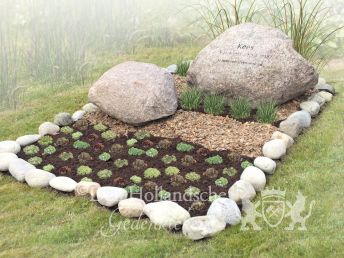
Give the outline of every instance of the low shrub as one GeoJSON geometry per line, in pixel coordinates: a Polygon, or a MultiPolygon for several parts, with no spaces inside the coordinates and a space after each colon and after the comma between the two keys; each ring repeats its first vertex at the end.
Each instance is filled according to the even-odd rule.
{"type": "Polygon", "coordinates": [[[115,167],[118,168],[124,168],[122,167],[128,166],[128,160],[124,159],[117,159],[114,163],[115,167]]]}
{"type": "Polygon", "coordinates": [[[103,161],[105,161],[105,162],[110,160],[111,159],[111,155],[109,153],[105,152],[101,153],[103,154],[100,154],[98,158],[103,161]]]}
{"type": "Polygon", "coordinates": [[[77,169],[77,174],[80,176],[88,175],[92,173],[93,169],[88,166],[79,166],[77,169]]]}
{"type": "Polygon", "coordinates": [[[47,135],[45,136],[44,136],[37,142],[42,146],[47,146],[53,144],[53,138],[51,136],[47,135]]]}
{"type": "Polygon", "coordinates": [[[142,178],[138,176],[135,175],[131,177],[130,180],[135,184],[140,184],[142,182],[142,178]]]}
{"type": "Polygon", "coordinates": [[[103,132],[107,130],[108,128],[108,127],[101,123],[97,124],[93,126],[94,130],[101,132],[103,132]]]}
{"type": "Polygon", "coordinates": [[[210,157],[204,160],[209,164],[213,164],[212,165],[218,164],[222,164],[223,162],[223,160],[221,156],[220,155],[217,155],[210,157]]]}
{"type": "Polygon", "coordinates": [[[103,132],[101,135],[102,138],[108,141],[113,140],[117,137],[116,133],[110,130],[103,132]]]}
{"type": "Polygon", "coordinates": [[[29,163],[35,166],[36,166],[40,165],[43,161],[42,158],[36,156],[31,158],[28,160],[29,163]]]}
{"type": "Polygon", "coordinates": [[[252,108],[248,100],[247,100],[243,98],[239,97],[234,99],[230,102],[230,112],[232,117],[236,119],[244,119],[250,117],[252,108]]]}
{"type": "Polygon", "coordinates": [[[223,96],[214,94],[209,95],[205,96],[204,101],[204,112],[209,114],[216,115],[220,115],[224,113],[225,105],[225,99],[223,96]]]}
{"type": "Polygon", "coordinates": [[[146,138],[150,137],[150,133],[148,131],[142,130],[138,130],[140,131],[137,131],[134,135],[136,139],[141,140],[145,139],[146,138]]]}
{"type": "Polygon", "coordinates": [[[179,174],[180,170],[176,167],[170,166],[171,167],[167,167],[165,170],[165,174],[169,176],[171,176],[179,174]]]}
{"type": "Polygon", "coordinates": [[[158,197],[162,200],[166,200],[170,199],[171,195],[171,193],[165,190],[161,190],[160,192],[159,190],[158,197]]]}
{"type": "Polygon", "coordinates": [[[86,149],[90,147],[90,144],[86,142],[78,140],[79,141],[74,142],[73,147],[76,149],[86,149]]]}
{"type": "Polygon", "coordinates": [[[38,146],[32,145],[31,145],[24,147],[23,150],[26,155],[31,156],[36,155],[39,151],[40,150],[38,146]]]}
{"type": "Polygon", "coordinates": [[[247,167],[252,166],[254,165],[250,162],[246,160],[241,163],[241,167],[244,169],[249,168],[247,167]]]}
{"type": "Polygon", "coordinates": [[[56,148],[54,146],[50,145],[51,146],[46,147],[43,152],[44,155],[51,155],[55,153],[56,152],[56,148]]]}
{"type": "Polygon", "coordinates": [[[48,172],[52,172],[55,168],[52,164],[47,164],[49,165],[45,165],[43,168],[43,170],[48,172]]]}
{"type": "Polygon", "coordinates": [[[146,152],[143,150],[138,148],[132,147],[128,150],[128,154],[131,156],[140,156],[144,154],[146,152]]]}
{"type": "Polygon", "coordinates": [[[264,102],[260,103],[257,107],[257,111],[256,116],[258,122],[265,123],[270,123],[270,124],[274,123],[277,118],[277,107],[276,102],[272,101],[266,101],[268,102],[264,102]]]}
{"type": "Polygon", "coordinates": [[[176,74],[177,74],[181,76],[186,76],[188,71],[191,64],[191,61],[185,60],[180,60],[179,62],[178,60],[176,74]]]}
{"type": "Polygon", "coordinates": [[[181,152],[189,152],[193,150],[195,148],[191,145],[186,143],[180,142],[182,143],[178,143],[176,147],[177,150],[181,152]]]}
{"type": "Polygon", "coordinates": [[[192,182],[195,182],[200,180],[201,178],[201,177],[198,173],[194,172],[190,172],[186,174],[185,177],[186,179],[192,182]]]}
{"type": "Polygon", "coordinates": [[[200,189],[196,187],[191,186],[189,187],[185,190],[185,194],[190,197],[195,197],[199,195],[200,193],[200,189]]]}
{"type": "Polygon", "coordinates": [[[79,140],[83,135],[83,133],[81,132],[76,132],[72,133],[72,138],[75,140],[79,140]]]}
{"type": "Polygon", "coordinates": [[[158,150],[154,148],[150,148],[150,149],[146,151],[146,155],[150,157],[156,157],[158,154],[158,150]]]}
{"type": "Polygon", "coordinates": [[[111,177],[112,175],[112,171],[108,170],[109,169],[105,169],[100,171],[97,173],[97,176],[101,179],[107,179],[111,177]]]}
{"type": "Polygon", "coordinates": [[[74,129],[68,126],[65,126],[61,128],[60,131],[61,132],[66,134],[70,134],[73,133],[74,129]]]}
{"type": "Polygon", "coordinates": [[[171,164],[172,162],[176,162],[177,160],[177,158],[173,155],[165,155],[164,157],[163,155],[162,161],[163,163],[167,165],[167,164],[171,164]]]}
{"type": "Polygon", "coordinates": [[[148,179],[158,178],[161,174],[161,173],[158,169],[154,168],[149,168],[145,170],[144,173],[144,177],[148,179]]]}
{"type": "Polygon", "coordinates": [[[73,154],[70,152],[62,152],[59,156],[59,157],[62,161],[66,161],[70,160],[74,158],[73,154]]]}
{"type": "Polygon", "coordinates": [[[217,186],[224,187],[228,185],[228,179],[227,179],[223,177],[220,178],[216,180],[215,179],[215,183],[217,186]]]}
{"type": "Polygon", "coordinates": [[[182,93],[180,97],[180,103],[181,107],[185,110],[189,110],[189,111],[193,110],[197,110],[200,106],[202,98],[202,95],[199,89],[195,88],[192,88],[182,93]]]}
{"type": "Polygon", "coordinates": [[[233,167],[229,167],[231,168],[224,168],[222,173],[224,174],[222,175],[233,176],[237,174],[237,170],[233,167]]]}

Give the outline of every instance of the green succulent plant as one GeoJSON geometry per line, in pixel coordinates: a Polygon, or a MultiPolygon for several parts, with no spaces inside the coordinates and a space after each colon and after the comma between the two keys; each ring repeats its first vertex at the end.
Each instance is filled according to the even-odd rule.
{"type": "Polygon", "coordinates": [[[229,167],[231,168],[224,168],[222,173],[224,174],[222,175],[233,176],[237,174],[237,170],[233,167],[229,167]]]}
{"type": "Polygon", "coordinates": [[[147,165],[145,161],[140,159],[136,159],[132,164],[133,167],[135,171],[140,171],[146,169],[148,165],[147,165]]]}
{"type": "Polygon", "coordinates": [[[133,185],[128,186],[124,189],[129,193],[139,193],[140,191],[140,186],[139,186],[135,184],[133,185]]]}
{"type": "Polygon", "coordinates": [[[93,182],[93,180],[87,177],[83,177],[80,181],[85,182],[93,182]]]}
{"type": "Polygon", "coordinates": [[[215,179],[215,183],[217,186],[224,187],[228,185],[228,179],[223,177],[220,178],[216,180],[215,179]]]}
{"type": "Polygon", "coordinates": [[[267,123],[271,124],[274,123],[277,118],[277,107],[276,102],[272,101],[266,101],[268,102],[263,102],[258,105],[257,107],[256,118],[257,116],[257,121],[263,123],[267,123]]]}
{"type": "Polygon", "coordinates": [[[73,147],[76,149],[86,149],[90,147],[90,144],[86,142],[78,140],[79,141],[74,142],[73,147]]]}
{"type": "Polygon", "coordinates": [[[239,97],[234,99],[230,102],[230,112],[232,117],[236,119],[244,119],[250,117],[251,113],[251,106],[248,100],[247,100],[243,98],[239,97]]]}
{"type": "Polygon", "coordinates": [[[142,130],[137,131],[134,135],[135,137],[135,138],[139,140],[144,140],[142,139],[148,138],[150,137],[150,133],[148,131],[142,130]]]}
{"type": "Polygon", "coordinates": [[[177,150],[181,152],[189,152],[193,150],[195,148],[191,145],[186,143],[180,142],[182,143],[178,143],[176,147],[177,150]]]}
{"type": "Polygon", "coordinates": [[[61,128],[60,131],[61,132],[66,134],[70,134],[73,133],[74,129],[68,126],[65,126],[61,128]]]}
{"type": "Polygon", "coordinates": [[[53,138],[51,136],[47,135],[45,136],[44,136],[37,142],[42,146],[47,146],[53,144],[53,138]]]}
{"type": "Polygon", "coordinates": [[[183,166],[190,166],[198,162],[192,157],[194,156],[189,155],[185,155],[182,159],[181,161],[183,166]]]}
{"type": "Polygon", "coordinates": [[[167,165],[168,164],[170,164],[177,161],[177,160],[176,156],[172,155],[165,155],[164,157],[163,155],[162,162],[167,165]]]}
{"type": "Polygon", "coordinates": [[[55,143],[56,146],[66,146],[69,142],[69,140],[68,139],[64,137],[61,137],[57,139],[55,143]]]}
{"type": "Polygon", "coordinates": [[[130,147],[134,146],[138,141],[136,139],[132,138],[133,139],[128,139],[127,141],[127,145],[130,147]]]}
{"type": "Polygon", "coordinates": [[[97,176],[101,179],[107,179],[111,177],[112,175],[112,171],[107,169],[106,169],[99,171],[97,174],[97,176]]]}
{"type": "Polygon", "coordinates": [[[210,157],[205,160],[208,164],[216,165],[217,164],[222,164],[223,162],[223,160],[221,156],[220,155],[216,155],[211,157],[210,157]]]}
{"type": "Polygon", "coordinates": [[[218,172],[215,168],[209,168],[202,174],[205,176],[212,179],[217,178],[219,173],[218,172]]]}
{"type": "Polygon", "coordinates": [[[146,190],[155,191],[158,187],[158,186],[155,182],[149,181],[144,184],[144,188],[148,189],[146,190]]]}
{"type": "Polygon", "coordinates": [[[73,154],[70,152],[62,152],[59,156],[60,159],[64,161],[66,161],[70,160],[74,158],[73,154]]]}
{"type": "Polygon", "coordinates": [[[176,187],[181,185],[185,183],[186,183],[186,181],[184,177],[180,175],[173,175],[175,176],[171,176],[170,181],[172,186],[176,187]]]}
{"type": "Polygon", "coordinates": [[[130,180],[135,184],[140,184],[142,182],[142,178],[138,176],[135,175],[131,177],[130,180]]]}
{"type": "Polygon", "coordinates": [[[55,153],[56,152],[56,148],[53,146],[51,145],[45,148],[43,153],[45,154],[43,155],[51,155],[55,153]]]}
{"type": "Polygon", "coordinates": [[[161,190],[160,192],[159,190],[158,197],[162,200],[166,200],[170,199],[171,195],[171,193],[165,190],[161,190]]]}
{"type": "Polygon", "coordinates": [[[202,94],[198,88],[197,88],[194,87],[190,89],[182,93],[180,97],[180,103],[181,107],[185,110],[191,111],[192,110],[197,110],[200,106],[202,99],[202,94]]]}
{"type": "Polygon", "coordinates": [[[128,166],[128,160],[124,159],[117,159],[114,163],[114,164],[116,167],[117,168],[122,168],[126,166],[128,166]]]}
{"type": "Polygon", "coordinates": [[[146,155],[150,157],[156,157],[158,154],[158,150],[154,148],[151,148],[146,151],[146,155]]]}
{"type": "Polygon", "coordinates": [[[75,140],[79,140],[83,135],[83,133],[81,132],[76,132],[72,133],[72,138],[75,140]]]}
{"type": "Polygon", "coordinates": [[[241,165],[242,168],[245,169],[251,166],[252,166],[254,165],[250,162],[246,160],[242,162],[241,165]]]}
{"type": "Polygon", "coordinates": [[[49,165],[45,165],[43,168],[43,170],[48,172],[52,172],[55,168],[52,164],[47,164],[49,165]]]}
{"type": "Polygon", "coordinates": [[[29,163],[35,166],[39,165],[43,162],[42,158],[36,156],[31,158],[28,160],[29,163]]]}
{"type": "Polygon", "coordinates": [[[209,202],[211,203],[215,201],[217,199],[221,198],[221,196],[216,194],[212,195],[210,195],[208,199],[209,202]]]}
{"type": "Polygon", "coordinates": [[[36,155],[39,151],[40,150],[38,146],[32,145],[31,145],[24,147],[23,150],[26,155],[31,156],[36,155]]]}
{"type": "Polygon", "coordinates": [[[204,112],[209,114],[216,115],[220,115],[224,113],[225,105],[225,99],[223,96],[214,94],[209,95],[205,96],[204,101],[204,112]]]}
{"type": "Polygon", "coordinates": [[[107,160],[108,162],[111,158],[111,155],[109,153],[105,152],[103,152],[103,153],[99,155],[99,159],[106,162],[107,160]]]}
{"type": "Polygon", "coordinates": [[[113,144],[110,149],[110,153],[119,154],[121,154],[124,150],[124,146],[123,146],[119,144],[113,144]]]}
{"type": "Polygon", "coordinates": [[[167,167],[165,170],[165,174],[169,176],[171,176],[179,174],[180,170],[176,167],[170,166],[171,167],[167,167]]]}
{"type": "Polygon", "coordinates": [[[101,132],[103,132],[107,130],[108,128],[108,127],[101,123],[97,124],[93,126],[94,130],[101,132]]]}
{"type": "Polygon", "coordinates": [[[93,160],[93,159],[90,154],[86,152],[82,152],[78,157],[79,162],[82,164],[84,164],[92,160],[93,160]]]}
{"type": "Polygon", "coordinates": [[[198,173],[194,172],[190,172],[186,174],[185,177],[186,179],[192,182],[195,182],[200,180],[201,178],[201,177],[198,173]]]}
{"type": "Polygon", "coordinates": [[[144,150],[133,147],[132,147],[128,150],[128,154],[131,156],[140,156],[144,154],[145,152],[144,150]]]}
{"type": "Polygon", "coordinates": [[[114,132],[110,130],[103,132],[101,135],[102,138],[108,141],[113,140],[117,137],[117,134],[114,132]]]}
{"type": "Polygon", "coordinates": [[[77,169],[77,174],[80,176],[88,175],[92,173],[93,172],[92,168],[91,168],[88,166],[79,166],[77,169]]]}
{"type": "Polygon", "coordinates": [[[172,143],[170,140],[164,139],[162,140],[160,140],[158,144],[158,148],[163,149],[167,149],[171,147],[172,143]]]}
{"type": "Polygon", "coordinates": [[[161,174],[161,173],[158,169],[154,168],[149,168],[145,170],[144,173],[144,177],[148,179],[158,178],[161,174]]]}
{"type": "Polygon", "coordinates": [[[199,195],[200,193],[200,189],[196,187],[191,186],[189,187],[185,190],[185,194],[190,197],[195,197],[199,195]]]}

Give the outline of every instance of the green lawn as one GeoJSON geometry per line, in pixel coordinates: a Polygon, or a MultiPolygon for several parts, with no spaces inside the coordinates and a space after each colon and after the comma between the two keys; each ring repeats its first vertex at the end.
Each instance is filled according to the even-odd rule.
{"type": "MultiPolygon", "coordinates": [[[[206,241],[193,242],[178,234],[153,229],[139,223],[144,229],[135,229],[122,230],[115,234],[114,228],[110,229],[108,221],[111,213],[86,199],[73,197],[42,189],[31,189],[27,185],[15,182],[12,178],[6,175],[0,175],[0,257],[164,257],[298,257],[302,256],[313,257],[344,257],[344,194],[343,190],[344,180],[343,157],[344,123],[344,86],[336,85],[338,93],[334,100],[314,123],[313,127],[298,139],[285,160],[279,167],[275,175],[268,180],[268,188],[279,188],[287,191],[287,199],[293,203],[299,190],[307,197],[307,207],[312,199],[316,202],[311,216],[307,221],[307,231],[284,231],[290,220],[286,219],[281,225],[275,228],[269,228],[261,219],[257,222],[263,227],[262,231],[240,231],[240,226],[233,227],[206,241]]],[[[53,90],[41,88],[28,92],[21,108],[16,111],[7,111],[0,113],[0,140],[13,139],[23,134],[36,132],[39,124],[45,120],[51,120],[54,114],[60,111],[72,112],[83,105],[87,99],[87,87],[76,87],[72,88],[60,88],[53,90]]],[[[325,74],[327,78],[343,79],[343,71],[325,74]]],[[[159,63],[164,66],[175,59],[170,55],[159,63]]],[[[112,218],[118,223],[124,220],[117,214],[112,218]]],[[[145,60],[155,61],[148,53],[145,60]]]]}

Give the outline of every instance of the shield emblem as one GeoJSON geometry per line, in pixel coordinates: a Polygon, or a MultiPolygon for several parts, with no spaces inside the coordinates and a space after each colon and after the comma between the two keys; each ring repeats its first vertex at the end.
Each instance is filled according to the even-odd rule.
{"type": "Polygon", "coordinates": [[[270,227],[277,227],[282,221],[285,216],[285,209],[286,211],[285,204],[285,200],[284,196],[278,195],[267,195],[269,196],[264,196],[262,200],[262,214],[265,221],[270,227]]]}

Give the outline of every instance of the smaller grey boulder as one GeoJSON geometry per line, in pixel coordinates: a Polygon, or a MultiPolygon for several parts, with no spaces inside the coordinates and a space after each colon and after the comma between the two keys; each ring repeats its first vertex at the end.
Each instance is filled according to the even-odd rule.
{"type": "Polygon", "coordinates": [[[239,224],[241,220],[241,213],[239,208],[235,201],[232,200],[228,198],[219,198],[215,200],[214,200],[210,206],[207,212],[207,216],[214,216],[220,220],[224,220],[226,224],[233,225],[239,224]]]}
{"type": "Polygon", "coordinates": [[[306,111],[313,117],[314,117],[318,114],[320,110],[320,106],[317,102],[313,101],[305,101],[300,104],[300,108],[305,111],[306,111]]]}
{"type": "Polygon", "coordinates": [[[0,144],[0,153],[9,153],[18,154],[20,152],[21,148],[21,146],[15,141],[11,141],[7,140],[9,141],[1,141],[0,144]]]}
{"type": "Polygon", "coordinates": [[[24,182],[25,180],[25,174],[29,171],[35,169],[35,166],[22,159],[14,159],[9,163],[9,167],[8,169],[10,173],[16,180],[20,182],[24,182]]]}
{"type": "Polygon", "coordinates": [[[334,88],[334,87],[331,86],[331,85],[324,83],[326,84],[318,84],[315,88],[320,91],[325,91],[330,93],[334,95],[336,92],[334,88]]]}
{"type": "Polygon", "coordinates": [[[166,68],[168,72],[170,72],[172,74],[176,74],[177,70],[177,68],[178,68],[176,64],[173,64],[171,65],[166,68]]]}
{"type": "Polygon", "coordinates": [[[226,226],[226,223],[222,220],[214,216],[196,216],[198,217],[193,217],[185,221],[182,228],[183,234],[192,240],[198,240],[210,237],[224,230],[226,226]]]}
{"type": "Polygon", "coordinates": [[[22,136],[16,139],[16,141],[21,147],[25,147],[26,146],[37,142],[41,137],[41,135],[37,134],[33,135],[28,135],[22,136]]]}
{"type": "Polygon", "coordinates": [[[144,214],[143,211],[146,204],[145,203],[142,199],[134,198],[127,198],[129,199],[121,200],[118,205],[119,211],[121,215],[127,218],[136,218],[140,217],[144,214]]]}
{"type": "Polygon", "coordinates": [[[311,115],[306,111],[301,110],[303,111],[298,111],[291,114],[287,119],[289,121],[296,121],[302,129],[303,128],[307,128],[311,126],[311,115]]]}
{"type": "Polygon", "coordinates": [[[290,148],[294,143],[294,142],[293,138],[288,135],[278,131],[276,131],[272,134],[271,139],[272,140],[279,139],[283,141],[284,141],[285,145],[286,143],[287,148],[290,148]]]}
{"type": "Polygon", "coordinates": [[[87,112],[83,110],[79,110],[75,112],[74,112],[72,116],[72,120],[75,122],[83,118],[83,117],[86,113],[87,112]]]}
{"type": "Polygon", "coordinates": [[[99,107],[92,103],[87,103],[89,104],[85,104],[82,109],[84,111],[87,113],[90,113],[99,111],[99,107]]]}
{"type": "Polygon", "coordinates": [[[59,126],[53,123],[49,122],[43,122],[39,127],[39,133],[41,136],[50,135],[55,135],[59,132],[60,128],[59,126]]]}
{"type": "Polygon", "coordinates": [[[318,103],[321,108],[326,102],[326,100],[324,98],[317,94],[313,94],[309,99],[309,101],[313,101],[318,103]]]}
{"type": "Polygon", "coordinates": [[[251,183],[248,182],[243,180],[238,180],[232,185],[228,191],[228,197],[234,201],[239,204],[242,203],[243,200],[251,200],[256,196],[256,192],[254,188],[251,183]]]}
{"type": "Polygon", "coordinates": [[[30,187],[39,188],[41,188],[49,186],[49,183],[51,179],[55,178],[55,175],[49,172],[43,171],[45,170],[36,169],[32,169],[25,173],[25,180],[30,187]]]}
{"type": "Polygon", "coordinates": [[[324,98],[326,102],[328,102],[332,101],[333,95],[331,93],[324,91],[319,91],[321,92],[317,93],[320,97],[324,98]]]}
{"type": "Polygon", "coordinates": [[[256,167],[252,166],[248,167],[243,171],[243,172],[240,177],[240,179],[248,182],[253,186],[256,192],[262,191],[264,188],[266,184],[266,177],[263,171],[256,167]]]}
{"type": "Polygon", "coordinates": [[[102,205],[108,207],[112,207],[119,203],[122,200],[126,199],[128,195],[127,191],[123,188],[106,186],[104,187],[100,187],[97,191],[97,201],[102,205]]]}
{"type": "Polygon", "coordinates": [[[1,172],[5,172],[9,170],[9,166],[12,161],[16,159],[18,159],[17,155],[13,153],[0,153],[0,170],[1,172]]]}
{"type": "Polygon", "coordinates": [[[283,141],[279,139],[275,139],[277,140],[272,140],[264,144],[263,149],[263,155],[274,160],[277,160],[281,158],[286,154],[287,148],[284,141],[283,141]]]}
{"type": "Polygon", "coordinates": [[[60,177],[56,177],[52,178],[49,182],[49,185],[53,188],[59,191],[66,192],[72,192],[75,190],[77,183],[77,182],[70,178],[69,177],[59,176],[60,177]]]}
{"type": "Polygon", "coordinates": [[[254,166],[255,166],[260,169],[267,174],[271,174],[270,175],[274,174],[276,167],[276,162],[271,159],[267,157],[257,157],[254,161],[254,166]]]}
{"type": "Polygon", "coordinates": [[[54,123],[59,126],[66,126],[70,125],[74,122],[71,115],[70,114],[65,112],[60,112],[62,113],[57,114],[54,119],[54,123]]]}
{"type": "Polygon", "coordinates": [[[299,123],[298,121],[292,120],[287,120],[289,119],[282,121],[279,126],[279,130],[284,133],[288,135],[293,138],[294,138],[298,137],[302,130],[302,128],[299,123]]]}

